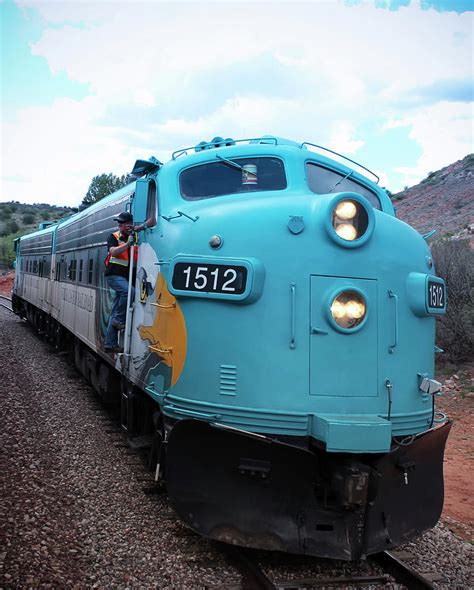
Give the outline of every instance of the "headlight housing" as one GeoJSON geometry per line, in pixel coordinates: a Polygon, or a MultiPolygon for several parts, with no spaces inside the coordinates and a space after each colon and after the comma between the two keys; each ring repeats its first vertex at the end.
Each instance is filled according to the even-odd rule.
{"type": "Polygon", "coordinates": [[[367,210],[358,202],[349,199],[340,201],[333,209],[333,217],[332,221],[334,230],[339,237],[344,240],[351,241],[361,238],[367,230],[368,226],[368,217],[367,210]]]}
{"type": "Polygon", "coordinates": [[[372,207],[368,201],[363,197],[355,193],[342,193],[330,202],[326,226],[330,236],[341,246],[352,248],[364,244],[370,237],[374,228],[375,218],[372,207]]]}
{"type": "Polygon", "coordinates": [[[352,330],[362,325],[367,315],[367,308],[365,299],[360,292],[353,290],[344,290],[336,295],[332,301],[330,309],[332,319],[338,327],[347,330],[352,330]]]}

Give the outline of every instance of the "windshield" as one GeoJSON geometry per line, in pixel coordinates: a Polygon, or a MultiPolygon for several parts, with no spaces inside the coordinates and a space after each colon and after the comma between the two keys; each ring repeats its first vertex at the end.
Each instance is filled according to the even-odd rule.
{"type": "Polygon", "coordinates": [[[381,209],[380,201],[374,192],[357,182],[351,177],[351,173],[344,174],[334,171],[314,163],[309,162],[306,164],[307,182],[309,187],[312,192],[319,194],[325,194],[348,191],[357,193],[367,198],[374,208],[381,209]]]}
{"type": "Polygon", "coordinates": [[[189,168],[182,172],[179,179],[181,196],[188,200],[197,200],[239,193],[282,190],[286,189],[287,184],[283,162],[277,158],[267,157],[245,158],[221,158],[213,162],[189,168]]]}

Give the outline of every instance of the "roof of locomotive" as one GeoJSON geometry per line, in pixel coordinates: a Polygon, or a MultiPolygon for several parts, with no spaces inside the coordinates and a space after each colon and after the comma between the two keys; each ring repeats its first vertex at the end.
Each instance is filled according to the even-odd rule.
{"type": "MultiPolygon", "coordinates": [[[[222,152],[230,154],[234,157],[253,153],[257,150],[266,150],[275,154],[288,149],[299,150],[316,161],[345,174],[351,173],[354,179],[375,189],[377,193],[385,192],[378,184],[379,177],[363,165],[351,159],[328,148],[307,142],[300,143],[281,137],[268,135],[256,138],[236,139],[216,137],[209,142],[201,142],[195,146],[179,149],[172,153],[170,160],[160,167],[167,169],[177,168],[181,169],[192,164],[197,164],[205,159],[208,160],[211,155],[222,152]],[[342,162],[319,152],[321,151],[340,158],[342,162]],[[368,177],[367,173],[376,179],[375,182],[368,177]],[[354,170],[351,165],[359,168],[360,170],[354,170]]],[[[90,215],[107,205],[131,194],[134,190],[135,180],[125,186],[83,210],[57,222],[44,229],[25,235],[21,239],[29,238],[54,231],[59,226],[64,227],[82,218],[90,215]]],[[[159,162],[153,158],[150,158],[150,162],[159,162]]]]}
{"type": "Polygon", "coordinates": [[[299,157],[311,161],[333,170],[345,176],[349,176],[356,181],[376,193],[384,204],[383,209],[389,212],[391,203],[385,189],[378,184],[379,177],[363,165],[351,159],[328,148],[307,142],[300,143],[280,137],[266,135],[259,138],[244,139],[239,140],[216,138],[209,142],[202,142],[194,146],[174,151],[171,158],[161,169],[171,174],[178,174],[185,168],[207,162],[216,157],[223,157],[234,158],[256,156],[259,151],[264,151],[266,156],[299,157]]]}
{"type": "MultiPolygon", "coordinates": [[[[238,147],[242,147],[244,151],[248,152],[258,147],[263,148],[267,148],[273,146],[277,148],[286,147],[303,150],[312,154],[321,162],[341,170],[343,173],[352,172],[358,175],[364,180],[378,185],[379,179],[378,175],[360,163],[326,147],[308,142],[299,143],[292,140],[276,136],[267,135],[257,138],[251,138],[234,140],[230,138],[224,139],[220,137],[216,137],[209,142],[202,141],[198,145],[177,150],[172,154],[171,161],[174,161],[183,156],[199,155],[204,154],[210,156],[209,150],[220,150],[223,148],[238,147]],[[349,166],[355,166],[360,170],[354,170],[349,166]],[[337,160],[327,154],[334,156],[339,160],[337,160]],[[367,176],[368,173],[372,179],[367,176]]],[[[193,159],[200,159],[199,156],[193,159]]]]}
{"type": "Polygon", "coordinates": [[[55,229],[57,226],[59,222],[55,222],[43,229],[39,229],[27,234],[20,236],[19,240],[22,241],[33,238],[48,234],[49,233],[54,233],[55,229]]]}
{"type": "Polygon", "coordinates": [[[81,211],[63,220],[59,221],[58,226],[63,227],[75,222],[82,218],[86,217],[116,201],[133,193],[135,184],[135,180],[120,189],[108,195],[81,211]]]}

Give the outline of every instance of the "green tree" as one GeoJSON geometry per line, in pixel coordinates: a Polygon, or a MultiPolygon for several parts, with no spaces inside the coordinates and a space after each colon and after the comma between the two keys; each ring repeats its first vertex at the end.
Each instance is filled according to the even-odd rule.
{"type": "Polygon", "coordinates": [[[82,201],[82,206],[88,206],[98,201],[123,187],[129,182],[128,175],[124,175],[119,177],[111,173],[105,174],[95,176],[92,180],[88,190],[82,201]]]}
{"type": "Polygon", "coordinates": [[[46,210],[45,210],[41,212],[41,217],[44,221],[48,221],[50,218],[51,217],[49,212],[46,210]]]}

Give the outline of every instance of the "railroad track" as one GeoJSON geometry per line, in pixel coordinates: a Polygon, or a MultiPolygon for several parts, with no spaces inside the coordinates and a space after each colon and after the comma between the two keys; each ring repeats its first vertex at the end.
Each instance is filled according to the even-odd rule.
{"type": "MultiPolygon", "coordinates": [[[[387,551],[373,556],[369,559],[378,565],[385,571],[381,574],[352,576],[307,578],[287,580],[272,580],[266,575],[252,555],[252,551],[222,544],[221,548],[231,562],[238,570],[242,577],[240,588],[247,590],[289,590],[319,588],[375,587],[382,588],[387,584],[392,584],[393,580],[411,590],[426,590],[435,588],[429,580],[414,570],[394,555],[387,551]]],[[[227,590],[233,590],[238,586],[229,586],[227,590]]]]}
{"type": "Polygon", "coordinates": [[[13,311],[11,304],[11,298],[10,298],[6,296],[0,295],[0,306],[10,311],[10,312],[14,312],[13,311]]]}

